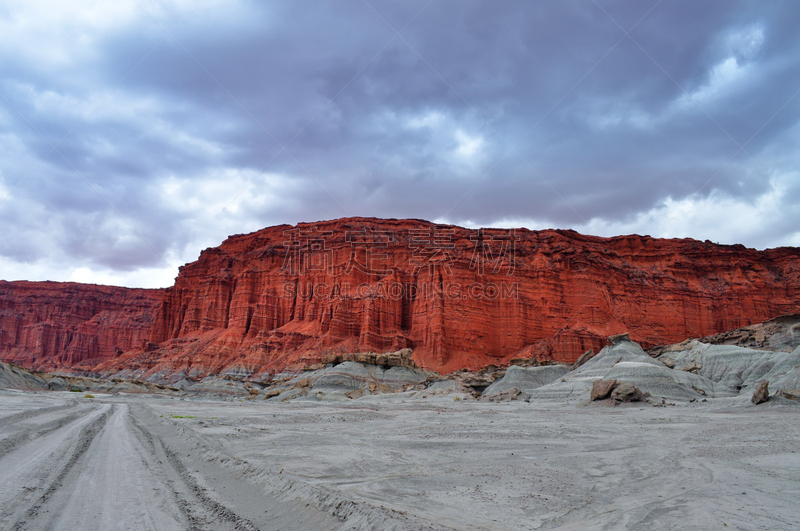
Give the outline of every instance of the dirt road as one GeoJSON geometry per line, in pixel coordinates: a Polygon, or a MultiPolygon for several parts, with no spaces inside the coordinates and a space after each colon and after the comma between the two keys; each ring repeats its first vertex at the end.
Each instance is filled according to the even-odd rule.
{"type": "Polygon", "coordinates": [[[406,530],[687,529],[800,530],[797,500],[800,493],[800,407],[789,405],[743,406],[727,402],[656,407],[641,405],[610,407],[537,402],[495,403],[455,400],[450,395],[415,401],[402,394],[347,401],[276,402],[122,394],[87,397],[82,393],[0,391],[0,529],[32,530],[57,529],[107,530],[120,529],[406,530]]]}
{"type": "Polygon", "coordinates": [[[22,404],[5,408],[0,425],[0,528],[18,530],[59,529],[107,530],[118,529],[178,530],[187,529],[333,529],[342,525],[340,520],[304,504],[271,498],[259,485],[243,480],[230,470],[200,457],[197,445],[191,448],[169,422],[159,419],[140,405],[100,401],[66,396],[51,405],[28,407],[22,404]]]}

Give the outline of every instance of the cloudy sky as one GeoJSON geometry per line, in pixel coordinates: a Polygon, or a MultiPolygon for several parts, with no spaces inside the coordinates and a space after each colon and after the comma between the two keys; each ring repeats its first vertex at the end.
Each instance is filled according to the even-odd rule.
{"type": "Polygon", "coordinates": [[[471,226],[560,227],[605,236],[634,233],[745,244],[759,249],[800,243],[800,1],[521,1],[407,0],[401,1],[87,0],[0,0],[0,279],[66,280],[148,287],[171,286],[178,267],[228,236],[272,225],[352,216],[413,217],[471,226]]]}

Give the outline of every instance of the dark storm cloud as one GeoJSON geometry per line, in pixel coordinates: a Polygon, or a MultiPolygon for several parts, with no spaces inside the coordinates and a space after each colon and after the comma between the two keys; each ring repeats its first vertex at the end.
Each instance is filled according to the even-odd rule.
{"type": "Polygon", "coordinates": [[[269,224],[356,215],[428,218],[485,225],[509,221],[602,231],[626,230],[698,237],[721,230],[708,216],[690,225],[691,235],[657,224],[680,208],[687,218],[702,214],[706,200],[740,205],[757,225],[760,213],[778,210],[767,228],[723,235],[757,247],[798,242],[796,145],[800,80],[800,5],[793,2],[514,2],[313,2],[150,5],[61,12],[43,0],[32,8],[7,7],[2,22],[14,45],[0,52],[0,134],[6,146],[0,150],[0,218],[10,237],[0,248],[5,264],[37,263],[125,271],[176,265],[229,233],[250,231],[269,224]]]}

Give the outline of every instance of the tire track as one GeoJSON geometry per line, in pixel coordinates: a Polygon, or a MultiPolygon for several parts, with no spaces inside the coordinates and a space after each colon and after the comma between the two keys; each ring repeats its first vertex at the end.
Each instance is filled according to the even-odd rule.
{"type": "Polygon", "coordinates": [[[162,478],[161,465],[152,458],[153,453],[148,447],[142,444],[130,421],[128,404],[116,403],[107,421],[94,438],[89,449],[66,476],[62,483],[70,487],[57,490],[42,509],[40,518],[28,527],[38,530],[65,529],[70,528],[92,530],[181,531],[187,529],[187,523],[162,478]]]}
{"type": "MultiPolygon", "coordinates": [[[[21,431],[10,436],[0,440],[0,458],[22,446],[38,438],[43,437],[57,430],[74,421],[86,413],[82,410],[54,420],[48,423],[21,431]]],[[[50,413],[54,411],[49,411],[45,413],[50,413]]]]}
{"type": "Polygon", "coordinates": [[[78,443],[69,458],[60,469],[56,475],[49,483],[42,494],[27,510],[23,519],[16,522],[10,527],[11,530],[18,531],[23,529],[34,520],[38,517],[40,511],[57,490],[62,487],[62,482],[80,459],[88,450],[92,442],[108,420],[112,406],[93,420],[86,426],[81,429],[77,437],[78,443]]]}
{"type": "MultiPolygon", "coordinates": [[[[247,522],[265,529],[289,529],[315,531],[324,530],[367,529],[397,530],[448,529],[453,528],[420,520],[404,512],[353,500],[334,490],[310,485],[280,472],[263,469],[227,453],[216,440],[202,436],[188,426],[165,419],[159,422],[159,416],[148,404],[144,404],[134,413],[141,426],[145,424],[159,441],[170,441],[171,456],[164,454],[164,459],[171,457],[181,463],[170,462],[177,469],[183,468],[190,480],[201,493],[207,493],[205,487],[217,497],[232,501],[240,516],[246,516],[247,522]],[[177,457],[181,454],[187,454],[194,459],[190,462],[184,462],[177,457]],[[186,470],[186,465],[192,466],[193,474],[186,470]]],[[[248,529],[239,525],[236,529],[248,529]]]]}
{"type": "Polygon", "coordinates": [[[178,488],[168,472],[168,467],[159,456],[160,453],[157,447],[153,436],[150,432],[140,425],[133,415],[129,415],[131,425],[135,428],[134,432],[140,443],[150,450],[152,459],[162,473],[162,479],[170,491],[182,516],[189,522],[191,531],[202,529],[199,524],[203,523],[203,519],[196,515],[191,509],[191,504],[187,497],[181,495],[178,488]]]}
{"type": "Polygon", "coordinates": [[[44,414],[57,412],[74,407],[80,403],[74,400],[69,403],[57,406],[53,406],[23,411],[0,418],[0,429],[4,429],[8,425],[17,423],[21,421],[36,417],[44,414]]]}
{"type": "Polygon", "coordinates": [[[69,458],[76,445],[77,438],[82,429],[98,417],[108,406],[89,405],[76,417],[63,423],[56,421],[62,427],[52,430],[46,429],[54,425],[44,427],[48,433],[26,440],[13,440],[15,451],[7,453],[0,461],[0,528],[7,529],[17,520],[21,519],[23,514],[45,488],[69,458]]]}
{"type": "Polygon", "coordinates": [[[202,529],[201,525],[207,523],[203,517],[194,509],[194,505],[185,496],[181,496],[180,491],[182,490],[198,500],[203,510],[215,519],[233,526],[235,530],[252,531],[258,531],[258,527],[251,521],[239,515],[231,509],[209,496],[207,490],[199,484],[174,451],[165,444],[163,440],[142,425],[132,414],[131,417],[132,425],[136,427],[144,441],[152,450],[154,456],[163,455],[163,460],[155,457],[164,468],[169,467],[183,485],[177,487],[174,482],[166,478],[167,483],[177,499],[179,508],[191,524],[191,529],[202,529]]]}

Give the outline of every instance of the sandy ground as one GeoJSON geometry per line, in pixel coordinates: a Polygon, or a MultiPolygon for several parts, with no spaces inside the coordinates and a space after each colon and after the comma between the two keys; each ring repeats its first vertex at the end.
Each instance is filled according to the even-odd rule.
{"type": "Polygon", "coordinates": [[[82,393],[28,392],[0,390],[0,529],[316,529],[800,529],[800,407],[786,406],[730,407],[710,402],[661,407],[638,405],[609,406],[530,402],[487,403],[443,397],[416,401],[398,393],[344,402],[300,402],[288,403],[206,400],[119,394],[85,398],[82,393]]]}

